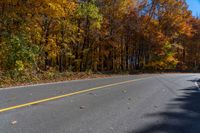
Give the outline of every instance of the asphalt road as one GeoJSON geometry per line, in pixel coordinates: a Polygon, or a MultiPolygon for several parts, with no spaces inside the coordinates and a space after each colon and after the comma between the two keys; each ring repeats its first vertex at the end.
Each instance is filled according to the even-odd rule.
{"type": "Polygon", "coordinates": [[[145,74],[143,75],[117,76],[112,78],[106,78],[55,83],[24,87],[10,88],[4,88],[0,89],[0,133],[200,133],[200,92],[196,82],[200,78],[200,74],[145,74]]]}

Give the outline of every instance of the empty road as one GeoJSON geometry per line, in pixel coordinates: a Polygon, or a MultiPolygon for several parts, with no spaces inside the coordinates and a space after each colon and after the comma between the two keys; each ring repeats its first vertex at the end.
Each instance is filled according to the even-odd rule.
{"type": "Polygon", "coordinates": [[[194,74],[145,74],[139,75],[117,76],[109,78],[104,78],[64,82],[11,88],[0,88],[0,133],[200,133],[200,93],[197,82],[200,78],[200,74],[194,74]]]}

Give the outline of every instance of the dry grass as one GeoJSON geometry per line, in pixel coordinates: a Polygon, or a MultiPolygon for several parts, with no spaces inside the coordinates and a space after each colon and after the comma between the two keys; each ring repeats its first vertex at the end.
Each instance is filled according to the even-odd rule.
{"type": "Polygon", "coordinates": [[[1,72],[0,75],[0,88],[7,87],[15,86],[26,85],[42,83],[56,82],[61,81],[65,81],[81,79],[99,78],[107,77],[111,77],[113,75],[111,74],[94,73],[90,72],[65,72],[61,73],[53,71],[46,71],[48,72],[32,73],[28,73],[24,74],[16,75],[13,77],[6,75],[1,72]]]}

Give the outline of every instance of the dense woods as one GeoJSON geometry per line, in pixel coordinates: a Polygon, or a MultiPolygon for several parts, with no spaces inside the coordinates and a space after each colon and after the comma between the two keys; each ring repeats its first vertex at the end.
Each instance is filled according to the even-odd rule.
{"type": "Polygon", "coordinates": [[[176,70],[185,71],[200,71],[200,20],[192,16],[184,0],[92,0],[0,0],[0,76],[5,75],[11,78],[19,77],[19,75],[28,75],[51,71],[55,71],[64,72],[68,71],[81,72],[85,71],[102,72],[121,72],[126,71],[130,72],[139,71],[172,71],[176,70]]]}

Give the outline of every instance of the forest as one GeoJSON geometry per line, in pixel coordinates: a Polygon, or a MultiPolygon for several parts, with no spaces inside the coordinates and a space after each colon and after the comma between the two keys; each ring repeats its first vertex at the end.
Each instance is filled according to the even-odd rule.
{"type": "Polygon", "coordinates": [[[124,72],[134,73],[135,72],[159,72],[178,71],[187,72],[189,71],[196,72],[200,71],[200,18],[192,16],[192,12],[188,10],[188,6],[184,0],[93,0],[0,0],[0,81],[26,79],[32,80],[40,74],[45,74],[46,78],[56,73],[71,72],[109,72],[113,73],[124,72]]]}

